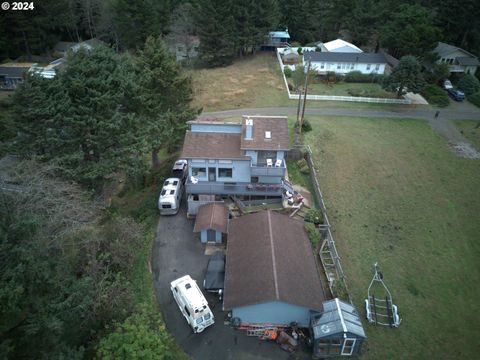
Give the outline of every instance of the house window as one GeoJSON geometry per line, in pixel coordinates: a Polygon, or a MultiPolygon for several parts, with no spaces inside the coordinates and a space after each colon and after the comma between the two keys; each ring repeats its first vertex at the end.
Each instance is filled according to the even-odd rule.
{"type": "Polygon", "coordinates": [[[339,63],[337,63],[337,69],[340,69],[341,68],[341,64],[339,63]]]}
{"type": "Polygon", "coordinates": [[[366,70],[370,70],[371,66],[371,64],[367,64],[366,70]]]}
{"type": "Polygon", "coordinates": [[[192,176],[199,177],[205,177],[206,175],[206,168],[204,167],[192,167],[192,176]]]}
{"type": "Polygon", "coordinates": [[[381,64],[376,64],[375,67],[375,71],[379,71],[380,65],[381,64]]]}
{"type": "Polygon", "coordinates": [[[320,68],[323,69],[324,69],[325,65],[326,64],[322,62],[320,65],[320,68]]]}
{"type": "Polygon", "coordinates": [[[232,169],[230,168],[218,168],[218,176],[224,178],[232,178],[232,169]]]}
{"type": "Polygon", "coordinates": [[[354,63],[351,63],[350,65],[350,69],[354,69],[354,63]]]}
{"type": "Polygon", "coordinates": [[[265,139],[271,139],[271,131],[265,131],[265,139]]]}

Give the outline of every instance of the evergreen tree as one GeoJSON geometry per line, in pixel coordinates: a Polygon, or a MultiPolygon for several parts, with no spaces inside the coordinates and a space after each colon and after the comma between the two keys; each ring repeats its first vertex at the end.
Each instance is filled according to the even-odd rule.
{"type": "Polygon", "coordinates": [[[399,98],[407,92],[419,93],[423,90],[425,83],[421,73],[421,66],[417,59],[413,56],[403,56],[400,60],[398,65],[393,70],[390,76],[385,79],[383,86],[388,91],[396,92],[399,98]]]}
{"type": "Polygon", "coordinates": [[[235,20],[232,14],[232,0],[199,0],[195,19],[200,40],[199,55],[205,66],[211,67],[220,66],[231,64],[234,58],[236,41],[235,32],[235,20]]]}
{"type": "Polygon", "coordinates": [[[182,69],[168,49],[161,38],[148,37],[144,47],[139,53],[136,65],[139,84],[137,105],[139,105],[138,112],[141,118],[143,139],[151,150],[153,168],[158,167],[158,151],[163,147],[169,148],[178,146],[184,134],[186,121],[193,119],[197,112],[190,105],[193,97],[192,80],[182,69]]]}
{"type": "Polygon", "coordinates": [[[141,163],[134,158],[145,150],[143,139],[139,137],[141,124],[133,111],[135,105],[132,100],[136,97],[135,78],[132,64],[127,57],[117,55],[111,49],[99,47],[89,51],[83,49],[69,57],[67,69],[52,80],[31,77],[17,90],[16,115],[21,125],[19,137],[24,137],[23,151],[40,154],[46,159],[55,161],[63,170],[65,175],[93,186],[101,185],[105,176],[120,170],[137,170],[141,163]]]}
{"type": "Polygon", "coordinates": [[[427,55],[431,50],[435,48],[440,37],[440,31],[433,23],[433,15],[428,9],[416,4],[414,5],[401,5],[398,10],[393,16],[391,21],[382,26],[380,40],[382,45],[387,47],[393,56],[414,55],[421,57],[427,55]]]}

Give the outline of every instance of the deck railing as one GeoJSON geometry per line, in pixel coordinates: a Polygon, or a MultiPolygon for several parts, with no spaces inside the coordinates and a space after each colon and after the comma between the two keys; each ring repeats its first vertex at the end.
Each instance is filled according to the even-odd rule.
{"type": "Polygon", "coordinates": [[[256,183],[242,182],[216,182],[200,181],[194,184],[189,178],[186,184],[186,190],[187,194],[207,194],[230,195],[241,195],[264,196],[281,196],[283,187],[281,183],[277,184],[256,183]]]}

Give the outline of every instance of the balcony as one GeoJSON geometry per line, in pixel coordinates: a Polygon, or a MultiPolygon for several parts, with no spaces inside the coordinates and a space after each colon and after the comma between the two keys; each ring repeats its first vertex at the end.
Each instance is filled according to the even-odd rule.
{"type": "Polygon", "coordinates": [[[282,160],[280,166],[275,166],[275,163],[272,164],[272,166],[263,165],[259,164],[255,165],[251,165],[251,176],[271,176],[280,177],[284,178],[285,176],[286,169],[285,162],[286,161],[282,160]]]}
{"type": "Polygon", "coordinates": [[[186,183],[186,190],[187,194],[207,194],[230,195],[241,195],[264,196],[281,196],[282,194],[283,184],[277,184],[254,183],[240,182],[216,182],[200,181],[195,184],[189,178],[186,183]]]}

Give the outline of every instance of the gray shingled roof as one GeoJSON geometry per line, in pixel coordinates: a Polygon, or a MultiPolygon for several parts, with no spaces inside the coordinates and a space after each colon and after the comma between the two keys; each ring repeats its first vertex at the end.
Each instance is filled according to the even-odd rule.
{"type": "Polygon", "coordinates": [[[460,51],[472,57],[476,57],[474,55],[465,50],[455,46],[446,43],[440,42],[439,42],[437,46],[433,51],[437,53],[440,57],[443,57],[450,54],[451,53],[456,51],[460,51]]]}
{"type": "Polygon", "coordinates": [[[0,66],[0,76],[4,76],[10,78],[23,78],[23,74],[27,72],[29,68],[30,67],[25,67],[5,66],[0,66]]]}
{"type": "Polygon", "coordinates": [[[457,57],[456,59],[459,64],[459,65],[468,66],[476,66],[480,65],[480,64],[479,60],[475,57],[457,57]]]}
{"type": "Polygon", "coordinates": [[[233,308],[270,301],[281,301],[319,311],[323,310],[322,303],[326,298],[315,261],[311,245],[302,222],[276,212],[264,211],[232,219],[229,224],[229,236],[227,246],[227,253],[224,300],[224,309],[229,311],[233,308]]]}
{"type": "Polygon", "coordinates": [[[304,58],[306,61],[319,62],[335,62],[358,63],[367,63],[374,64],[378,63],[382,64],[387,62],[385,56],[380,53],[346,53],[324,52],[314,52],[310,51],[304,53],[304,58]]]}

